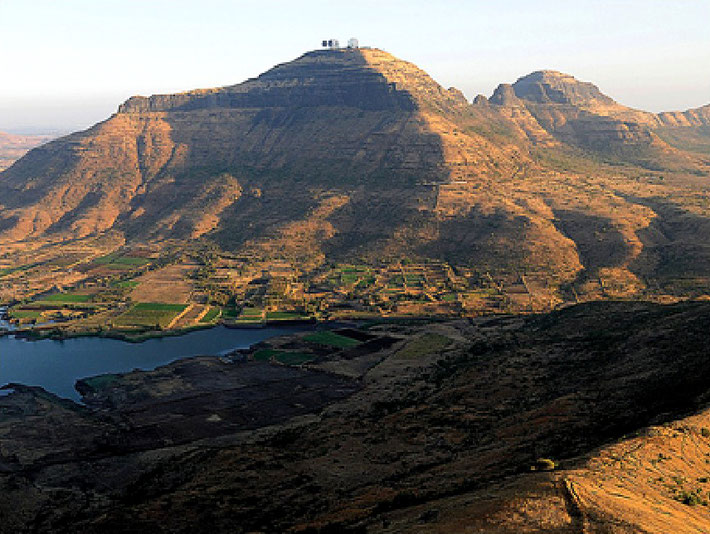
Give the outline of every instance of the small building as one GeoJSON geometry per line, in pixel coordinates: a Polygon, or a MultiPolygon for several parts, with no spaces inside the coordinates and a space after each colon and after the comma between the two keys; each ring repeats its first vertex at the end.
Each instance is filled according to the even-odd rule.
{"type": "Polygon", "coordinates": [[[359,43],[358,39],[353,37],[349,39],[347,47],[350,49],[354,49],[359,48],[359,43]]]}
{"type": "Polygon", "coordinates": [[[339,40],[335,39],[328,39],[322,41],[322,47],[324,48],[328,48],[332,50],[341,48],[340,47],[339,40]]]}

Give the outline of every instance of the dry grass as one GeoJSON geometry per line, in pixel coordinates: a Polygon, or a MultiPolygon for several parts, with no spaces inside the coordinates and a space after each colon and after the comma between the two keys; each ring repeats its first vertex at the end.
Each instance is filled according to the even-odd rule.
{"type": "Polygon", "coordinates": [[[193,264],[177,264],[149,272],[135,279],[138,284],[129,295],[134,302],[179,303],[187,303],[193,289],[192,281],[186,276],[197,266],[193,264]]]}

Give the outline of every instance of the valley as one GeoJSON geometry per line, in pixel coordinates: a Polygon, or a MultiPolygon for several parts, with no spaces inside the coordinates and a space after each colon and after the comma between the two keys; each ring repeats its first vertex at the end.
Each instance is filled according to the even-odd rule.
{"type": "Polygon", "coordinates": [[[0,532],[144,532],[439,533],[659,534],[708,532],[710,492],[710,361],[707,348],[710,308],[710,106],[655,114],[623,106],[591,83],[554,70],[535,71],[470,102],[459,89],[443,87],[419,67],[379,49],[354,46],[313,50],[236,85],[130,98],[92,128],[49,141],[0,138],[0,372],[0,532]]]}
{"type": "Polygon", "coordinates": [[[11,165],[17,160],[30,150],[51,140],[53,136],[45,135],[19,135],[11,134],[0,131],[0,173],[11,165]]]}

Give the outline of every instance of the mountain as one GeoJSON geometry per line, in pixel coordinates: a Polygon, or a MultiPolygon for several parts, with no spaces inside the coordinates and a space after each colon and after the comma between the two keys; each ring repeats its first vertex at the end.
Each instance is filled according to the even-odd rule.
{"type": "Polygon", "coordinates": [[[31,136],[25,135],[16,135],[3,132],[0,132],[0,171],[4,170],[31,149],[48,141],[52,137],[36,135],[31,136]]]}
{"type": "Polygon", "coordinates": [[[236,86],[128,99],[112,117],[90,129],[54,141],[31,151],[0,176],[0,243],[61,242],[115,232],[131,243],[162,243],[166,240],[202,240],[227,250],[286,260],[309,269],[329,261],[396,262],[403,258],[443,260],[516,285],[533,275],[551,303],[569,299],[667,294],[698,295],[710,291],[710,250],[707,243],[708,213],[702,202],[710,157],[678,148],[688,128],[701,139],[705,111],[657,115],[622,107],[592,85],[550,70],[533,73],[471,104],[457,90],[443,88],[416,66],[377,49],[315,50],[236,86]]]}
{"type": "Polygon", "coordinates": [[[187,358],[156,369],[82,379],[75,385],[85,401],[79,405],[35,387],[11,383],[0,388],[0,532],[446,532],[653,533],[706,531],[710,442],[708,331],[710,322],[710,157],[707,150],[707,108],[657,115],[624,107],[592,85],[555,71],[537,71],[470,103],[455,88],[445,89],[419,68],[378,49],[313,51],[235,86],[129,99],[104,123],[34,148],[0,175],[0,294],[23,335],[56,337],[91,332],[140,340],[164,330],[212,325],[220,313],[227,325],[256,325],[275,319],[358,317],[360,326],[300,332],[220,356],[187,358]],[[423,318],[431,310],[445,317],[423,318]]]}
{"type": "Polygon", "coordinates": [[[603,93],[592,83],[579,81],[570,75],[555,71],[545,70],[532,73],[519,79],[513,84],[501,84],[490,98],[479,102],[491,103],[507,111],[508,115],[520,125],[534,123],[536,128],[540,128],[549,135],[535,140],[550,143],[553,138],[566,143],[593,150],[605,156],[612,156],[643,165],[668,168],[692,167],[694,159],[681,151],[694,149],[693,145],[670,140],[669,130],[692,135],[708,136],[707,128],[710,117],[710,106],[684,112],[672,112],[657,114],[637,110],[621,105],[603,93]]]}
{"type": "Polygon", "coordinates": [[[662,125],[655,131],[665,142],[677,148],[693,151],[705,155],[710,155],[710,104],[702,107],[682,112],[665,112],[657,115],[662,125]]]}
{"type": "Polygon", "coordinates": [[[7,208],[17,215],[5,220],[6,236],[14,239],[67,230],[76,237],[117,225],[144,238],[155,235],[197,236],[213,226],[209,223],[224,214],[228,225],[236,214],[223,212],[238,200],[249,211],[254,188],[289,187],[289,215],[303,215],[314,207],[313,191],[335,187],[354,189],[410,187],[417,182],[446,179],[452,167],[463,161],[482,175],[496,176],[512,168],[519,156],[513,146],[495,145],[480,135],[470,135],[471,145],[456,141],[450,117],[467,113],[468,104],[460,93],[444,90],[419,69],[378,50],[315,51],[242,84],[226,88],[127,100],[113,117],[85,132],[74,134],[34,151],[3,175],[3,185],[12,187],[7,208]]]}

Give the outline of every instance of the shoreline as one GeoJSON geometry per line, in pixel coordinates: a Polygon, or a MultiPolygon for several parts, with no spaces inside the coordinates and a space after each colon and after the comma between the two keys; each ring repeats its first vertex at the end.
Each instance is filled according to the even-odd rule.
{"type": "Polygon", "coordinates": [[[260,322],[248,323],[221,322],[190,326],[185,328],[157,331],[134,332],[123,330],[86,330],[68,331],[63,329],[55,324],[29,328],[20,328],[13,330],[0,330],[0,337],[11,336],[29,341],[38,341],[47,340],[60,341],[77,338],[89,337],[113,339],[130,343],[140,343],[153,339],[182,336],[196,331],[210,329],[220,326],[230,329],[243,330],[256,330],[277,327],[312,326],[324,324],[347,322],[340,319],[319,320],[315,318],[307,319],[268,320],[260,322]]]}

